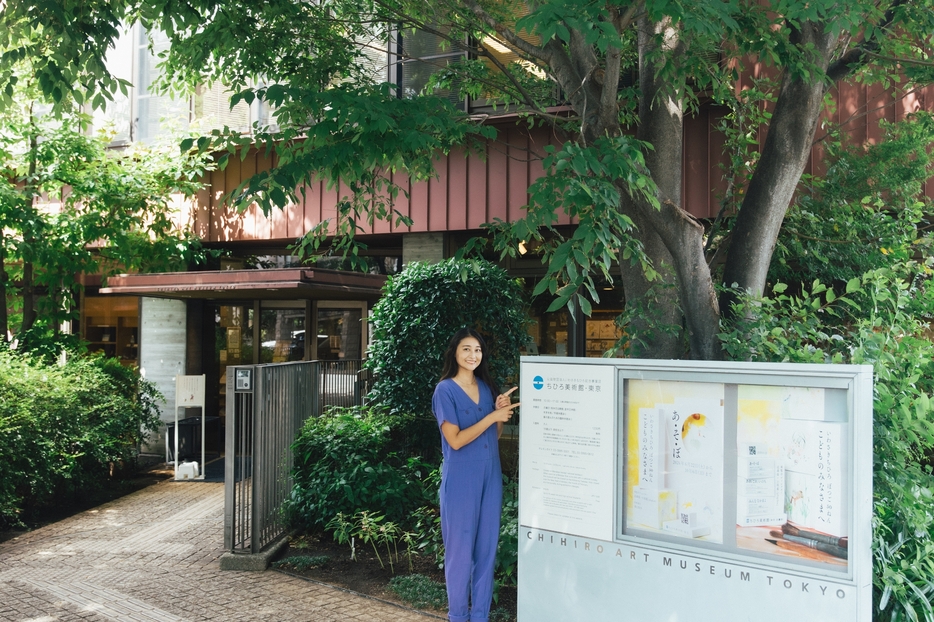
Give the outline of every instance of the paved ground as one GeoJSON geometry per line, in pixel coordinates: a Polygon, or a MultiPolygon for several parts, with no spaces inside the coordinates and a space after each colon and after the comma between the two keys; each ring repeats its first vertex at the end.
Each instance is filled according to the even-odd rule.
{"type": "Polygon", "coordinates": [[[220,571],[218,562],[223,542],[223,484],[167,481],[4,543],[0,543],[0,620],[17,622],[126,621],[136,622],[229,621],[366,621],[427,622],[439,618],[273,571],[251,572],[220,571]]]}

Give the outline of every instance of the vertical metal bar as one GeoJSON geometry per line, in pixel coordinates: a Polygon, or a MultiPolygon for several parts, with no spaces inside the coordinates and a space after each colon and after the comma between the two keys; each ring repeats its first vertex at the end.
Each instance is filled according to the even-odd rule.
{"type": "Polygon", "coordinates": [[[318,303],[316,300],[312,300],[311,319],[311,324],[306,329],[306,348],[310,348],[310,360],[318,360],[318,303]]]}
{"type": "MultiPolygon", "coordinates": [[[[252,516],[252,499],[253,477],[255,472],[254,437],[254,425],[256,417],[255,401],[256,397],[254,384],[254,392],[243,394],[244,408],[248,412],[241,427],[242,443],[241,455],[244,468],[244,474],[241,480],[241,522],[243,526],[240,545],[243,550],[249,546],[253,527],[252,516]]],[[[257,368],[253,367],[254,373],[257,368]]]]}
{"type": "MultiPolygon", "coordinates": [[[[262,527],[261,513],[263,508],[259,497],[263,490],[262,479],[265,473],[263,438],[262,433],[265,416],[265,390],[266,384],[262,367],[257,367],[255,371],[254,386],[254,406],[252,431],[253,441],[253,459],[252,478],[253,484],[250,497],[251,501],[251,520],[252,528],[250,536],[250,551],[255,554],[260,552],[260,531],[262,527]]],[[[254,315],[254,336],[257,328],[258,317],[254,315]]],[[[258,347],[259,343],[254,341],[254,353],[258,347]]]]}
{"type": "Polygon", "coordinates": [[[314,324],[312,318],[316,311],[315,303],[309,299],[305,301],[305,318],[304,322],[305,336],[305,344],[303,356],[303,361],[313,360],[311,344],[317,342],[316,333],[312,331],[314,324]]]}
{"type": "Polygon", "coordinates": [[[285,525],[280,510],[291,490],[294,459],[292,444],[307,417],[319,415],[325,404],[349,406],[359,403],[362,394],[357,387],[357,377],[361,362],[356,360],[340,361],[316,361],[239,367],[252,369],[253,384],[251,392],[235,391],[236,367],[228,367],[228,394],[235,396],[227,405],[228,428],[226,432],[225,449],[230,459],[225,465],[225,549],[257,553],[284,533],[285,525]]]}
{"type": "Polygon", "coordinates": [[[230,552],[234,551],[234,537],[236,525],[235,483],[234,479],[236,455],[235,438],[235,432],[237,424],[237,406],[234,382],[234,367],[227,367],[225,377],[227,399],[225,409],[226,420],[225,439],[224,520],[224,550],[230,552]]]}
{"type": "Polygon", "coordinates": [[[314,390],[313,412],[315,417],[320,416],[322,409],[322,404],[323,400],[322,395],[323,391],[322,390],[323,380],[322,376],[323,372],[323,362],[319,361],[313,362],[314,368],[314,373],[312,379],[314,390]]]}

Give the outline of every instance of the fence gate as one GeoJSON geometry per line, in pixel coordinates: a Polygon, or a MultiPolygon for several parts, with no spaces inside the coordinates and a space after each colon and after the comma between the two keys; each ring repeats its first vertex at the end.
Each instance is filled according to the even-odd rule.
{"type": "Polygon", "coordinates": [[[225,507],[224,550],[231,553],[256,554],[286,533],[281,508],[291,491],[293,458],[291,446],[304,421],[310,417],[320,415],[327,406],[352,406],[361,404],[368,388],[361,374],[361,360],[317,361],[227,367],[227,393],[225,445],[225,507]]]}

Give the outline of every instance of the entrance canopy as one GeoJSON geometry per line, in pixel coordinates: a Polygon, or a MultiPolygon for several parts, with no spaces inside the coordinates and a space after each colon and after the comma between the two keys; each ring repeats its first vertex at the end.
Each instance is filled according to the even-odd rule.
{"type": "Polygon", "coordinates": [[[177,299],[194,299],[224,301],[252,298],[292,300],[301,299],[358,300],[377,300],[386,281],[386,276],[321,269],[286,268],[280,269],[210,271],[143,274],[126,274],[109,277],[106,288],[101,288],[101,293],[177,299]]]}

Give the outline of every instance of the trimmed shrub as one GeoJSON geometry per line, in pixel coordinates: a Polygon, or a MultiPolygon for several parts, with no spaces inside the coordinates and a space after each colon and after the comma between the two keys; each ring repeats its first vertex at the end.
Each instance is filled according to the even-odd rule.
{"type": "MultiPolygon", "coordinates": [[[[370,399],[388,408],[391,413],[414,414],[422,419],[431,419],[431,398],[441,372],[443,353],[451,336],[463,327],[474,328],[484,336],[489,350],[483,354],[488,358],[493,379],[503,386],[518,379],[519,350],[528,342],[527,326],[529,322],[526,303],[519,282],[509,277],[504,270],[489,262],[452,259],[433,264],[416,262],[408,265],[404,271],[390,279],[384,289],[383,296],[374,308],[370,319],[373,335],[367,366],[375,373],[370,399]]],[[[424,450],[438,445],[437,427],[433,424],[420,431],[428,437],[411,439],[415,446],[426,443],[424,450]]]]}
{"type": "Polygon", "coordinates": [[[400,453],[390,433],[391,428],[398,426],[400,418],[375,409],[349,408],[332,410],[320,417],[307,420],[293,445],[294,465],[293,470],[294,486],[285,506],[287,520],[293,527],[304,530],[322,530],[338,514],[352,515],[361,510],[376,511],[387,520],[402,525],[411,525],[414,509],[426,504],[437,492],[427,490],[423,483],[433,468],[419,459],[400,453]]]}
{"type": "Polygon", "coordinates": [[[159,423],[156,402],[158,394],[153,385],[139,376],[136,370],[123,367],[117,360],[98,358],[73,358],[66,365],[48,364],[33,356],[0,351],[0,464],[5,466],[0,482],[0,529],[19,524],[25,514],[99,486],[110,476],[114,467],[135,464],[139,444],[159,423]]]}

